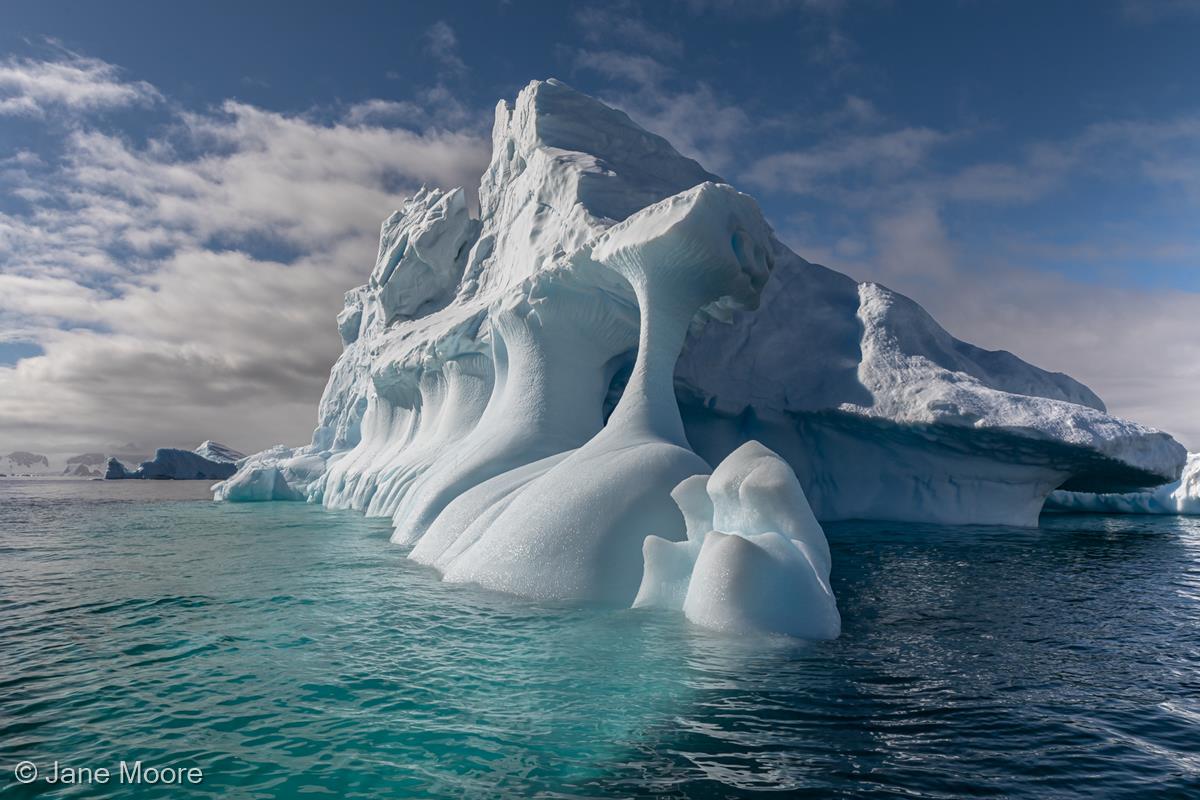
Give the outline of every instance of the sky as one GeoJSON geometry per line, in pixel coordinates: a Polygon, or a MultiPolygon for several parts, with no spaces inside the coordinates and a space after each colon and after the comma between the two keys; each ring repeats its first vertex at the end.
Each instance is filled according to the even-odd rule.
{"type": "Polygon", "coordinates": [[[329,367],[341,349],[334,322],[344,291],[364,282],[372,267],[380,222],[421,184],[475,188],[489,157],[493,109],[532,79],[556,77],[619,108],[759,201],[779,237],[804,257],[916,298],[955,336],[1073,375],[1099,393],[1113,412],[1166,430],[1200,451],[1200,13],[1200,0],[1080,2],[889,2],[885,0],[661,0],[657,2],[302,3],[0,2],[0,453],[23,449],[60,457],[124,444],[192,447],[209,437],[245,451],[308,441],[329,367]]]}

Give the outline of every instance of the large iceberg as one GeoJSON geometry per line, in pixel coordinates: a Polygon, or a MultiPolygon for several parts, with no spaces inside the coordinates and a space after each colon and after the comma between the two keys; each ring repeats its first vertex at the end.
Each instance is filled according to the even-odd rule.
{"type": "Polygon", "coordinates": [[[423,189],[383,223],[377,260],[366,284],[347,293],[338,324],[345,350],[331,372],[310,445],[274,448],[243,460],[236,475],[214,487],[218,500],[302,500],[393,518],[394,539],[447,577],[530,596],[631,603],[639,589],[645,536],[685,541],[686,523],[670,492],[691,476],[704,475],[745,443],[756,439],[791,465],[816,519],[864,518],[1031,525],[1053,489],[1120,490],[1177,479],[1186,451],[1164,433],[1107,414],[1098,396],[1068,376],[1039,369],[1008,353],[983,350],[953,338],[914,302],[878,284],[864,283],[802,259],[775,238],[754,201],[612,108],[553,80],[535,82],[496,109],[492,159],[479,187],[480,217],[472,218],[463,189],[423,189]]]}
{"type": "Polygon", "coordinates": [[[1046,502],[1046,509],[1052,511],[1122,514],[1200,515],[1200,453],[1189,454],[1186,465],[1179,480],[1142,491],[1125,493],[1089,493],[1058,490],[1052,493],[1046,502]]]}

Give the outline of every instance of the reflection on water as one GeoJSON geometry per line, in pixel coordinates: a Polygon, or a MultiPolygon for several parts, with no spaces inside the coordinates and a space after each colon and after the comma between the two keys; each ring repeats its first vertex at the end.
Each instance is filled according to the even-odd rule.
{"type": "Polygon", "coordinates": [[[670,613],[584,609],[526,602],[441,582],[389,543],[386,522],[294,504],[231,506],[200,501],[206,487],[191,483],[0,482],[0,796],[30,796],[8,778],[20,759],[106,765],[124,758],[204,768],[205,782],[187,793],[280,798],[322,792],[348,797],[489,796],[895,796],[1184,796],[1200,786],[1200,519],[1048,516],[1039,530],[854,523],[827,525],[845,633],[837,642],[743,641],[695,630],[670,613]]]}

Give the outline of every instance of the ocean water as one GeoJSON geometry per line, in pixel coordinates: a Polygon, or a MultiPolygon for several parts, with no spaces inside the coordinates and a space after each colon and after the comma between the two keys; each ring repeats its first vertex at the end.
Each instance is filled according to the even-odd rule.
{"type": "Polygon", "coordinates": [[[0,481],[0,797],[562,797],[1200,797],[1200,519],[1047,516],[1038,530],[857,523],[827,525],[845,631],[837,642],[747,641],[704,633],[670,614],[540,604],[445,584],[388,542],[388,523],[297,504],[223,505],[207,502],[203,483],[0,481]],[[200,768],[203,782],[181,786],[47,784],[53,766],[116,770],[122,760],[157,767],[200,768]],[[19,784],[12,769],[26,759],[41,771],[33,783],[19,784]]]}

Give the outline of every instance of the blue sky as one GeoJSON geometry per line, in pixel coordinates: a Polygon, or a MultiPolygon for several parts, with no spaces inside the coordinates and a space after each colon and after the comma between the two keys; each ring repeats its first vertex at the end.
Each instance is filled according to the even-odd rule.
{"type": "Polygon", "coordinates": [[[759,200],[779,235],[805,257],[896,288],[918,299],[956,335],[1074,375],[1095,388],[1115,412],[1165,428],[1200,449],[1200,111],[1200,2],[786,2],[524,3],[514,0],[457,5],[378,3],[5,3],[0,31],[0,449],[68,452],[131,439],[183,444],[209,436],[246,449],[306,439],[327,367],[338,350],[332,320],[342,292],[367,276],[379,221],[421,182],[472,184],[486,161],[492,107],[532,79],[554,76],[614,104],[759,200]]]}

